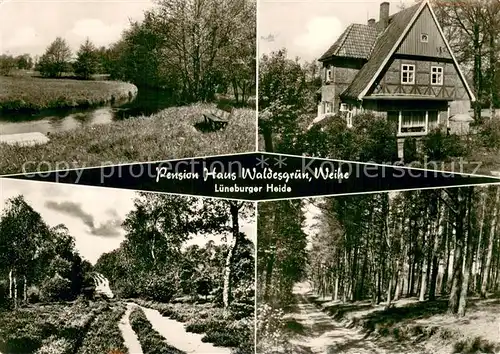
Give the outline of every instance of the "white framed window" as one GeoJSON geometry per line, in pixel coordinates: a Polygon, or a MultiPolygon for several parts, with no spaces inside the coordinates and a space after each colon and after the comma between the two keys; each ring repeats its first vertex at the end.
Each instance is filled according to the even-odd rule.
{"type": "Polygon", "coordinates": [[[353,122],[353,109],[352,105],[345,103],[341,103],[340,106],[339,111],[341,114],[341,115],[345,117],[347,125],[348,128],[352,128],[353,122]]]}
{"type": "Polygon", "coordinates": [[[443,71],[444,73],[443,67],[437,66],[431,66],[431,84],[434,85],[443,85],[443,81],[444,76],[443,71]]]}
{"type": "Polygon", "coordinates": [[[401,83],[404,84],[414,84],[415,82],[415,65],[411,64],[402,64],[401,71],[401,83]]]}
{"type": "Polygon", "coordinates": [[[433,117],[438,113],[433,111],[399,111],[399,116],[398,131],[399,135],[404,136],[416,136],[423,135],[427,134],[429,125],[429,117],[433,117]]]}
{"type": "Polygon", "coordinates": [[[421,33],[421,37],[420,38],[421,42],[426,43],[428,43],[429,39],[429,35],[426,33],[421,33]]]}

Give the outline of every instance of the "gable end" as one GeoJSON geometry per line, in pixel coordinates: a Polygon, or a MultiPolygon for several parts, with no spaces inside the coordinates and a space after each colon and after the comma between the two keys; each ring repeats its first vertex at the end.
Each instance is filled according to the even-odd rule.
{"type": "MultiPolygon", "coordinates": [[[[372,87],[381,74],[384,69],[397,51],[399,48],[409,49],[405,46],[401,46],[403,42],[412,28],[416,28],[416,31],[423,27],[414,27],[417,20],[423,12],[424,9],[428,9],[428,13],[430,13],[432,20],[442,42],[447,49],[441,53],[448,54],[451,58],[462,82],[466,89],[471,101],[475,101],[476,99],[474,94],[470,88],[463,73],[460,68],[448,42],[445,37],[443,32],[428,0],[424,0],[419,6],[419,7],[391,49],[379,64],[375,74],[371,76],[361,92],[357,97],[358,100],[362,100],[372,87]]],[[[371,59],[366,65],[370,64],[371,59]]],[[[426,24],[424,20],[422,24],[426,24]]],[[[440,43],[436,39],[436,43],[440,43]]],[[[421,18],[425,20],[426,17],[421,18]]],[[[431,34],[435,36],[437,34],[431,34]]]]}

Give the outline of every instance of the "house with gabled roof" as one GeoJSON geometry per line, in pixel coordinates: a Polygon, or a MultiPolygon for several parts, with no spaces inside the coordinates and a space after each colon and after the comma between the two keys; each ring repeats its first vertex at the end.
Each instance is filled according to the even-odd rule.
{"type": "Polygon", "coordinates": [[[379,20],[370,19],[367,24],[351,24],[319,59],[322,64],[323,85],[320,90],[321,98],[318,107],[318,116],[317,121],[329,115],[339,115],[347,120],[347,125],[352,126],[352,120],[355,115],[364,112],[373,112],[395,122],[398,128],[397,132],[400,150],[405,137],[422,137],[435,127],[444,126],[449,127],[451,117],[457,114],[467,114],[476,98],[459,66],[434,12],[428,0],[425,0],[390,16],[390,3],[381,2],[379,20]]]}

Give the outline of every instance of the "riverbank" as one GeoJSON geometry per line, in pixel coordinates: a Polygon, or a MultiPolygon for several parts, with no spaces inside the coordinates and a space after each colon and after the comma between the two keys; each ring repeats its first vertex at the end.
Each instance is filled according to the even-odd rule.
{"type": "Polygon", "coordinates": [[[137,95],[138,90],[136,86],[130,83],[115,81],[88,81],[69,79],[48,79],[30,76],[22,76],[8,77],[0,76],[0,112],[30,111],[34,112],[49,109],[61,108],[92,107],[109,103],[115,101],[126,100],[137,95]]]}
{"type": "Polygon", "coordinates": [[[248,109],[236,109],[226,128],[217,132],[203,133],[195,129],[195,124],[203,120],[202,114],[210,110],[214,106],[207,104],[196,104],[189,106],[168,108],[150,117],[138,117],[103,125],[86,126],[75,130],[51,134],[48,144],[33,146],[13,146],[0,143],[0,174],[5,174],[73,168],[94,167],[112,164],[153,161],[201,156],[247,152],[255,150],[255,111],[248,109]]]}

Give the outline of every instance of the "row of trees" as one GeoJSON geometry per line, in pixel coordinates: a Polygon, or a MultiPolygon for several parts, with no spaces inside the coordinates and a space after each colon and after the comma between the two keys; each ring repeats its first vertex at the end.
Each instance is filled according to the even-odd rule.
{"type": "Polygon", "coordinates": [[[388,307],[394,301],[404,297],[418,296],[420,301],[433,300],[438,297],[448,299],[448,312],[462,316],[466,313],[468,295],[477,294],[484,298],[498,290],[500,285],[500,230],[498,226],[500,199],[500,187],[473,187],[438,190],[424,190],[392,194],[384,193],[372,195],[344,197],[327,199],[319,205],[322,211],[318,220],[319,231],[312,240],[312,247],[308,273],[318,293],[344,302],[371,299],[374,304],[385,302],[388,307]]]}
{"type": "Polygon", "coordinates": [[[417,296],[420,301],[447,299],[449,312],[463,317],[467,308],[468,297],[472,294],[485,298],[500,290],[500,186],[441,189],[330,198],[315,202],[320,211],[317,217],[317,232],[310,240],[310,249],[304,230],[304,201],[263,202],[259,208],[258,291],[260,301],[279,307],[289,304],[293,301],[292,289],[295,283],[307,278],[311,281],[318,294],[325,297],[331,296],[333,300],[348,302],[370,299],[375,304],[384,303],[388,306],[398,299],[417,296]]]}
{"type": "Polygon", "coordinates": [[[45,52],[38,61],[35,68],[43,77],[61,77],[64,73],[73,72],[79,77],[86,80],[90,79],[93,75],[102,71],[102,57],[104,49],[98,50],[92,42],[88,39],[81,45],[76,55],[76,59],[72,61],[73,55],[69,46],[63,38],[59,37],[47,47],[45,52]]]}
{"type": "Polygon", "coordinates": [[[26,202],[22,195],[8,200],[0,218],[0,302],[4,304],[9,303],[16,306],[21,302],[44,300],[48,301],[61,300],[71,300],[82,294],[91,295],[94,283],[91,276],[92,267],[90,263],[82,259],[75,249],[74,238],[68,233],[68,229],[63,225],[49,227],[37,212],[26,202]]]}
{"type": "Polygon", "coordinates": [[[9,55],[0,55],[0,74],[7,76],[12,74],[15,69],[24,70],[36,70],[44,77],[56,78],[61,76],[66,73],[72,73],[81,78],[87,80],[92,78],[92,75],[104,72],[106,48],[98,48],[88,39],[81,45],[76,55],[76,59],[73,61],[73,54],[67,42],[62,37],[57,37],[47,48],[43,55],[35,59],[28,54],[21,55],[16,57],[9,55]]]}
{"type": "Polygon", "coordinates": [[[215,295],[216,301],[228,310],[234,298],[252,299],[254,278],[253,263],[253,244],[240,230],[239,223],[241,219],[252,217],[253,205],[228,201],[216,201],[143,193],[136,198],[134,210],[129,213],[124,223],[127,232],[126,238],[118,249],[102,255],[96,264],[95,269],[107,277],[118,295],[124,297],[142,297],[167,302],[175,295],[183,295],[200,296],[215,295]],[[196,234],[219,234],[222,238],[231,237],[231,243],[219,246],[209,243],[203,248],[192,246],[185,249],[183,244],[196,234]]]}
{"type": "Polygon", "coordinates": [[[302,229],[305,219],[303,211],[303,201],[289,200],[291,201],[268,202],[260,203],[258,210],[258,240],[257,263],[257,285],[258,303],[263,304],[269,304],[277,308],[285,306],[293,301],[293,285],[305,277],[307,269],[307,236],[302,229]]]}
{"type": "Polygon", "coordinates": [[[0,75],[9,75],[12,71],[16,69],[23,70],[28,70],[32,69],[34,65],[34,61],[32,57],[28,54],[18,55],[20,56],[15,56],[3,54],[4,55],[0,55],[0,75]]]}
{"type": "Polygon", "coordinates": [[[156,7],[145,13],[145,19],[141,22],[134,22],[128,30],[124,32],[121,40],[111,46],[108,51],[108,71],[113,78],[130,81],[139,86],[163,87],[176,93],[180,99],[188,101],[207,100],[213,99],[216,93],[232,92],[237,101],[245,102],[254,89],[256,72],[256,48],[255,44],[256,28],[255,18],[256,14],[256,2],[252,0],[210,0],[206,1],[194,0],[157,0],[156,7]]]}

